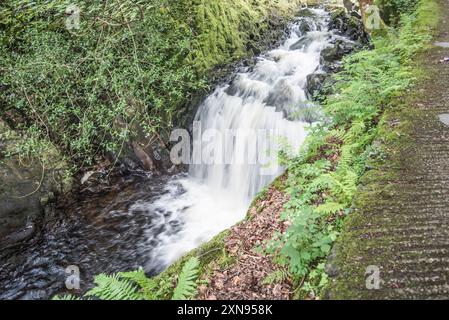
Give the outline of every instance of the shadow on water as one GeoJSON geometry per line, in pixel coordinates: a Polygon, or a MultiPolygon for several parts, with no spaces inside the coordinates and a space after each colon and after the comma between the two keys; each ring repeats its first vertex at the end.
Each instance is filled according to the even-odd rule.
{"type": "MultiPolygon", "coordinates": [[[[170,217],[170,211],[150,211],[147,206],[140,206],[141,203],[150,203],[168,191],[166,189],[167,182],[174,177],[164,176],[160,177],[140,175],[131,175],[123,181],[115,184],[112,190],[95,193],[88,192],[79,194],[76,199],[70,199],[63,208],[55,208],[56,215],[65,217],[48,223],[37,241],[3,258],[0,268],[0,299],[47,299],[58,293],[83,293],[91,286],[94,275],[101,273],[111,273],[128,270],[134,270],[144,265],[149,275],[158,273],[163,266],[152,266],[149,262],[154,247],[158,246],[158,236],[177,232],[181,227],[179,220],[173,221],[170,217]],[[80,291],[65,292],[66,268],[70,266],[77,266],[80,271],[80,291]]],[[[180,194],[184,192],[180,184],[178,189],[173,192],[180,194]]]]}

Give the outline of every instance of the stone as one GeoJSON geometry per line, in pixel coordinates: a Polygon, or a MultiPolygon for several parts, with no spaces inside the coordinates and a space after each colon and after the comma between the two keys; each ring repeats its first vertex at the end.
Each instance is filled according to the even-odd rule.
{"type": "Polygon", "coordinates": [[[368,42],[368,35],[365,31],[363,24],[358,14],[356,14],[352,11],[348,13],[344,8],[340,8],[334,10],[331,14],[330,20],[328,26],[330,30],[335,30],[339,35],[347,37],[352,40],[357,42],[363,44],[368,42]]]}
{"type": "Polygon", "coordinates": [[[8,155],[8,151],[16,144],[21,142],[21,137],[8,127],[6,123],[0,120],[0,175],[2,183],[0,185],[0,249],[28,239],[34,235],[44,221],[45,207],[54,200],[56,194],[60,194],[69,191],[71,184],[70,179],[66,179],[68,174],[67,166],[56,150],[49,150],[45,156],[49,159],[43,167],[41,160],[21,158],[17,155],[8,155]]]}
{"type": "Polygon", "coordinates": [[[326,48],[322,50],[321,55],[320,62],[324,71],[327,72],[338,72],[341,68],[341,61],[344,56],[349,54],[356,50],[357,45],[353,42],[351,42],[340,40],[336,40],[333,46],[326,48]]]}
{"type": "Polygon", "coordinates": [[[306,89],[307,99],[312,100],[316,93],[319,93],[323,87],[328,77],[328,75],[324,73],[314,73],[307,76],[307,82],[306,89]]]}
{"type": "Polygon", "coordinates": [[[449,126],[449,114],[442,114],[438,115],[440,121],[447,126],[449,126]]]}
{"type": "Polygon", "coordinates": [[[434,45],[437,46],[445,48],[449,48],[449,42],[435,42],[434,45]]]}

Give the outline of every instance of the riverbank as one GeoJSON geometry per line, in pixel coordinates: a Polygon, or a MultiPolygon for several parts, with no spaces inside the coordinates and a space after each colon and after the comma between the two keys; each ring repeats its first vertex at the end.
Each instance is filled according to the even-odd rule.
{"type": "Polygon", "coordinates": [[[370,169],[363,177],[349,217],[329,263],[333,279],[325,295],[331,299],[447,299],[449,295],[447,284],[447,273],[449,269],[447,244],[448,216],[447,210],[449,206],[447,194],[448,180],[449,138],[446,115],[449,111],[447,82],[449,78],[449,64],[440,61],[449,55],[448,48],[437,46],[434,42],[449,42],[449,1],[428,1],[438,6],[428,8],[429,12],[421,11],[422,16],[427,14],[427,19],[421,21],[421,27],[436,26],[433,37],[426,48],[411,64],[417,78],[415,86],[388,107],[382,122],[382,133],[378,143],[384,154],[384,160],[370,163],[370,169]]]}
{"type": "MultiPolygon", "coordinates": [[[[415,56],[428,45],[438,12],[434,2],[421,2],[416,14],[403,17],[402,24],[395,30],[374,39],[374,49],[356,53],[345,61],[345,70],[337,76],[339,84],[336,88],[339,97],[332,97],[325,102],[324,107],[335,118],[328,131],[312,133],[303,157],[287,160],[288,174],[281,187],[274,188],[257,200],[250,210],[250,218],[232,229],[217,244],[218,257],[204,271],[198,298],[232,298],[236,292],[247,298],[304,298],[308,299],[349,297],[341,287],[336,287],[328,294],[328,287],[336,284],[329,276],[335,276],[335,265],[326,262],[332,246],[343,227],[343,233],[335,250],[358,267],[361,257],[368,259],[376,255],[372,251],[352,256],[350,248],[357,247],[367,237],[353,238],[344,226],[351,225],[351,221],[358,221],[359,213],[351,209],[354,197],[359,198],[357,188],[361,176],[371,176],[373,163],[379,162],[391,164],[380,142],[398,136],[384,127],[393,124],[394,128],[398,123],[390,118],[390,114],[398,112],[398,98],[409,92],[416,80],[417,68],[412,63],[415,56]],[[260,219],[270,223],[261,225],[256,213],[261,213],[260,219]],[[271,226],[278,226],[280,232],[272,232],[271,226]],[[264,233],[263,240],[256,236],[264,233]],[[274,193],[278,200],[272,201],[274,193]],[[221,266],[217,261],[226,261],[221,266]],[[241,230],[247,230],[244,236],[241,230]]],[[[336,283],[343,287],[351,283],[360,288],[360,282],[347,281],[348,277],[360,281],[364,275],[359,272],[355,278],[346,270],[346,260],[336,260],[343,270],[336,283]]],[[[371,227],[371,221],[364,217],[360,220],[371,227]]],[[[395,140],[398,146],[404,145],[395,140]]],[[[367,198],[372,199],[371,192],[367,198]]],[[[364,185],[364,177],[360,183],[364,185]]]]}
{"type": "Polygon", "coordinates": [[[172,127],[189,128],[197,108],[210,90],[235,66],[235,62],[250,58],[278,43],[288,23],[299,7],[300,1],[282,1],[278,3],[252,2],[245,0],[211,1],[205,3],[189,0],[182,1],[158,0],[142,8],[133,1],[120,1],[121,10],[113,10],[119,4],[113,1],[102,7],[101,2],[77,2],[81,15],[79,21],[64,12],[73,3],[52,1],[17,7],[14,1],[6,1],[0,12],[5,18],[2,22],[0,71],[5,75],[0,82],[0,172],[5,182],[0,188],[0,249],[20,247],[24,242],[37,240],[48,220],[53,220],[53,208],[67,199],[77,198],[79,191],[88,188],[102,193],[114,188],[114,176],[146,171],[156,174],[174,174],[185,169],[174,167],[169,158],[169,138],[172,127]],[[66,26],[67,19],[77,25],[70,29],[66,26]]]}

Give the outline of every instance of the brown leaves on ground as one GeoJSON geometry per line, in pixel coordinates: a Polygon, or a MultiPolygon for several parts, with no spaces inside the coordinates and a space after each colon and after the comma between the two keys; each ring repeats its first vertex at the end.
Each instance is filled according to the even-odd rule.
{"type": "Polygon", "coordinates": [[[288,223],[280,221],[280,214],[288,197],[281,192],[271,187],[265,196],[250,209],[250,219],[232,228],[229,235],[226,239],[225,250],[234,260],[231,266],[226,268],[214,267],[212,274],[209,278],[209,285],[199,287],[198,299],[207,300],[224,300],[249,299],[253,300],[270,299],[274,300],[281,299],[289,299],[292,291],[292,284],[288,278],[279,283],[267,284],[263,283],[267,276],[281,268],[272,262],[271,258],[254,251],[256,247],[264,246],[265,242],[271,239],[275,232],[285,232],[288,223]]]}

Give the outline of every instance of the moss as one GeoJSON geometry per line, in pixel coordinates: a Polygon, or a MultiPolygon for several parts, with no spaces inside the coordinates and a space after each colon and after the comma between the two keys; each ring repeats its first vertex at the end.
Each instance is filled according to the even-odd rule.
{"type": "Polygon", "coordinates": [[[263,42],[264,36],[272,28],[272,24],[278,19],[285,19],[290,18],[301,1],[285,1],[269,2],[261,0],[211,0],[209,1],[195,1],[193,11],[195,18],[195,26],[198,36],[193,44],[194,49],[189,57],[198,70],[202,71],[209,70],[215,66],[225,64],[248,55],[252,55],[260,43],[263,42]]]}
{"type": "MultiPolygon", "coordinates": [[[[398,205],[402,200],[393,182],[399,179],[398,175],[404,166],[405,161],[413,163],[416,154],[414,144],[411,138],[412,133],[416,128],[416,120],[426,116],[423,111],[411,107],[419,94],[415,89],[414,94],[409,90],[387,107],[378,125],[376,135],[376,142],[382,154],[386,157],[370,159],[366,166],[370,168],[362,177],[354,200],[353,207],[349,215],[345,220],[342,232],[333,249],[334,254],[329,259],[328,264],[331,269],[336,269],[338,273],[325,290],[324,297],[337,300],[346,299],[370,299],[378,297],[378,290],[361,290],[360,286],[365,284],[365,269],[361,267],[374,264],[382,266],[389,261],[396,261],[392,251],[376,251],[376,248],[388,248],[393,240],[386,237],[376,237],[366,233],[364,226],[368,225],[378,232],[382,232],[385,227],[385,223],[380,215],[376,214],[375,209],[382,201],[388,202],[393,196],[398,205]],[[363,237],[363,241],[357,240],[363,237]]],[[[416,32],[424,34],[432,34],[439,21],[439,7],[436,1],[422,1],[416,12],[418,19],[414,27],[416,32]]],[[[412,65],[413,71],[413,77],[422,80],[427,76],[417,61],[412,65]]],[[[396,215],[390,215],[387,227],[392,229],[400,223],[396,215]]]]}
{"type": "MultiPolygon", "coordinates": [[[[214,262],[223,265],[231,262],[228,257],[225,248],[225,239],[230,231],[226,230],[221,233],[208,242],[196,249],[188,253],[177,261],[176,263],[172,265],[166,270],[154,278],[156,282],[160,283],[162,288],[165,283],[171,283],[179,274],[185,262],[192,257],[198,257],[200,262],[199,273],[199,279],[204,279],[212,270],[212,266],[214,262]]],[[[166,289],[162,292],[162,296],[166,298],[170,298],[172,293],[173,286],[166,286],[166,289]]]]}

